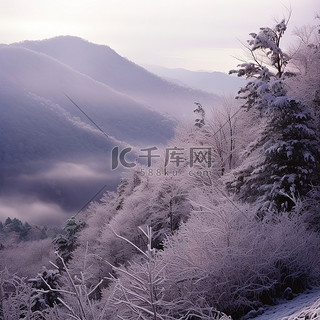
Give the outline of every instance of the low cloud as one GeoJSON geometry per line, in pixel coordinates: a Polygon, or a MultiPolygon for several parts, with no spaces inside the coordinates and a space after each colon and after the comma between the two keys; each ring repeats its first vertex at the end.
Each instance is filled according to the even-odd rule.
{"type": "MultiPolygon", "coordinates": [[[[116,189],[119,179],[119,172],[111,172],[104,158],[96,159],[88,158],[84,158],[77,162],[65,161],[59,161],[48,163],[38,163],[22,173],[17,169],[16,174],[6,177],[1,186],[3,192],[0,198],[0,221],[4,221],[7,217],[16,218],[33,224],[42,225],[61,225],[71,216],[77,213],[102,187],[103,191],[116,189]]],[[[94,199],[95,200],[99,199],[99,195],[94,199]]]]}
{"type": "Polygon", "coordinates": [[[57,163],[53,168],[42,174],[43,178],[49,179],[62,180],[72,179],[73,180],[100,180],[108,178],[108,174],[105,172],[98,171],[93,168],[87,164],[80,163],[64,162],[57,163]]]}
{"type": "Polygon", "coordinates": [[[64,211],[60,206],[55,203],[44,202],[40,200],[33,197],[27,197],[23,195],[16,194],[8,197],[2,197],[0,200],[0,221],[4,221],[7,217],[16,218],[20,219],[22,221],[26,221],[32,224],[41,225],[62,225],[65,220],[70,216],[70,212],[64,211]]]}

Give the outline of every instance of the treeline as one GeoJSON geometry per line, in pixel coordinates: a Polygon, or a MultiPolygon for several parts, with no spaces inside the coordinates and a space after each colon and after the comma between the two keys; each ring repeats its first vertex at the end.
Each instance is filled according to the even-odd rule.
{"type": "Polygon", "coordinates": [[[45,239],[50,237],[54,237],[60,232],[59,228],[55,227],[39,226],[33,226],[26,222],[23,223],[22,221],[16,218],[11,218],[9,217],[3,222],[0,221],[0,248],[4,249],[6,241],[12,243],[12,241],[20,242],[21,241],[31,241],[45,239]]]}

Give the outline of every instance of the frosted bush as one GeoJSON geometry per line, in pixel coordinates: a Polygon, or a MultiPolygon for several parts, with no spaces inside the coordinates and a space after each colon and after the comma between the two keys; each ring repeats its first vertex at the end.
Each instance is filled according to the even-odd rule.
{"type": "Polygon", "coordinates": [[[294,292],[298,292],[318,277],[320,256],[319,251],[319,235],[312,232],[307,232],[302,217],[297,215],[290,218],[287,214],[281,216],[276,220],[267,217],[262,221],[257,220],[253,210],[243,206],[236,208],[229,202],[218,206],[202,207],[202,210],[194,211],[189,221],[183,225],[178,233],[166,241],[162,259],[166,266],[166,274],[167,278],[166,287],[167,298],[172,301],[182,296],[191,301],[196,301],[200,295],[207,304],[227,313],[237,316],[260,306],[264,303],[272,303],[287,287],[291,287],[294,292]]]}

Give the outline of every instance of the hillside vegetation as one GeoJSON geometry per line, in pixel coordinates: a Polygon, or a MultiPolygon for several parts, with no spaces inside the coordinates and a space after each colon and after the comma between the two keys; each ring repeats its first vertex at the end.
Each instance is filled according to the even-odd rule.
{"type": "Polygon", "coordinates": [[[256,33],[251,33],[248,42],[250,57],[230,72],[246,79],[235,100],[226,98],[219,109],[211,112],[202,101],[196,102],[194,111],[195,121],[178,125],[173,139],[162,149],[150,149],[150,166],[138,165],[127,171],[115,192],[108,192],[98,201],[91,203],[87,210],[68,220],[63,232],[55,238],[56,258],[51,267],[42,270],[27,283],[3,270],[0,279],[0,316],[4,319],[76,319],[80,320],[124,319],[166,320],[173,319],[200,320],[249,318],[263,312],[265,306],[275,304],[281,299],[291,299],[311,287],[319,284],[320,264],[320,221],[319,217],[320,185],[320,107],[319,102],[320,44],[318,27],[301,29],[290,53],[283,52],[282,43],[288,23],[284,19],[271,28],[263,27],[256,33]]]}

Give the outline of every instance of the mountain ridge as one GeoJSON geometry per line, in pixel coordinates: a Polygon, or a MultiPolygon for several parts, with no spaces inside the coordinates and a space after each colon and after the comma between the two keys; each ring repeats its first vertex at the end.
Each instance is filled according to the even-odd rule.
{"type": "Polygon", "coordinates": [[[178,83],[189,86],[212,93],[224,95],[227,94],[235,95],[240,88],[240,87],[244,85],[244,80],[240,78],[234,77],[222,72],[212,71],[213,72],[201,71],[193,71],[182,68],[168,68],[155,65],[143,65],[146,69],[160,76],[170,80],[173,82],[178,83]]]}
{"type": "MultiPolygon", "coordinates": [[[[130,128],[134,127],[132,123],[133,117],[132,111],[138,114],[135,118],[140,127],[144,126],[157,127],[157,123],[165,121],[171,122],[154,111],[145,106],[140,104],[124,94],[115,90],[107,85],[99,82],[44,54],[40,54],[31,50],[13,46],[0,49],[0,58],[4,65],[0,71],[1,79],[9,79],[11,84],[14,84],[60,105],[73,116],[80,116],[84,122],[88,122],[70,102],[65,95],[66,94],[76,101],[82,106],[91,114],[93,119],[97,119],[103,123],[99,124],[112,136],[120,140],[127,138],[129,142],[134,142],[136,134],[130,128]],[[116,127],[114,121],[118,121],[121,120],[116,127]],[[130,132],[129,136],[123,131],[130,132]],[[153,124],[149,124],[150,120],[153,124]]],[[[160,133],[154,132],[150,132],[147,137],[158,136],[160,138],[153,141],[162,140],[161,136],[165,136],[169,129],[167,126],[163,132],[159,127],[160,133]]],[[[139,133],[138,140],[146,140],[139,133]]],[[[135,126],[134,130],[138,133],[139,127],[135,126]]]]}
{"type": "Polygon", "coordinates": [[[108,46],[94,44],[81,38],[72,36],[59,36],[54,38],[37,41],[26,41],[18,43],[14,43],[13,45],[27,48],[50,56],[80,72],[85,74],[98,81],[108,85],[119,92],[125,93],[136,101],[149,106],[161,112],[171,114],[179,118],[192,115],[193,105],[194,101],[201,101],[202,103],[211,105],[219,101],[219,97],[202,90],[196,90],[192,88],[172,83],[154,74],[142,67],[127,59],[122,57],[108,46]]]}

